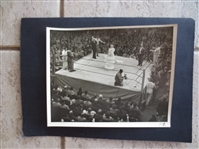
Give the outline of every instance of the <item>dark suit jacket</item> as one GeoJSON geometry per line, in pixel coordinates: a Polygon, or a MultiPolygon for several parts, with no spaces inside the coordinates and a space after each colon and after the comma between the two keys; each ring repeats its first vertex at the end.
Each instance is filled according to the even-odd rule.
{"type": "Polygon", "coordinates": [[[91,43],[92,50],[95,51],[96,51],[96,43],[97,42],[93,41],[91,43]]]}
{"type": "Polygon", "coordinates": [[[68,62],[73,62],[74,55],[73,52],[69,51],[67,52],[68,58],[68,62]]]}

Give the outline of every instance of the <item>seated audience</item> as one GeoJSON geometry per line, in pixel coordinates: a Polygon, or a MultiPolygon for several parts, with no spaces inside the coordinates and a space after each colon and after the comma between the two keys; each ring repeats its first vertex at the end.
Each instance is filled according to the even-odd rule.
{"type": "Polygon", "coordinates": [[[84,91],[86,92],[82,93],[81,97],[82,95],[82,98],[89,100],[92,98],[88,95],[88,91],[84,91]]]}
{"type": "Polygon", "coordinates": [[[77,95],[81,96],[83,92],[82,93],[82,88],[80,87],[77,93],[77,95]]]}

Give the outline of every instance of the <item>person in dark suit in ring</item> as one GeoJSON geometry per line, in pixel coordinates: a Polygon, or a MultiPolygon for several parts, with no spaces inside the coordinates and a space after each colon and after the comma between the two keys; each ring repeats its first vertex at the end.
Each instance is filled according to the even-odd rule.
{"type": "Polygon", "coordinates": [[[75,71],[74,68],[74,53],[72,51],[68,50],[67,54],[68,56],[68,60],[67,58],[68,62],[68,68],[69,72],[71,72],[75,71]]]}
{"type": "Polygon", "coordinates": [[[92,40],[94,40],[96,44],[95,51],[96,49],[96,55],[99,56],[100,48],[100,43],[106,43],[103,41],[98,37],[96,38],[92,37],[92,40]]]}
{"type": "Polygon", "coordinates": [[[142,66],[143,60],[144,50],[143,43],[142,41],[141,46],[138,52],[138,65],[136,66],[142,66]]]}
{"type": "Polygon", "coordinates": [[[93,37],[92,35],[92,40],[91,45],[93,52],[93,58],[96,59],[96,42],[93,37]]]}

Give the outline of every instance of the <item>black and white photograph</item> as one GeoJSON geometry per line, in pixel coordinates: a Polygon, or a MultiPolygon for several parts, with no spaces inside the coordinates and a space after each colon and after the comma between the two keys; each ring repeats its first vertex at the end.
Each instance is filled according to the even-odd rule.
{"type": "Polygon", "coordinates": [[[138,127],[169,127],[171,126],[173,86],[174,82],[175,61],[177,33],[177,24],[165,24],[163,25],[137,26],[120,26],[106,27],[84,28],[55,28],[47,27],[46,32],[46,61],[47,93],[47,126],[50,127],[138,127]]]}

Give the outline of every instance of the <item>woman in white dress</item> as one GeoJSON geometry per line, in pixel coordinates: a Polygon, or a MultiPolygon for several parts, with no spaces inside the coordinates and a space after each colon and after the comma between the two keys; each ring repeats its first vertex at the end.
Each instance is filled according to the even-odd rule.
{"type": "Polygon", "coordinates": [[[108,55],[105,59],[106,64],[105,62],[105,68],[108,69],[114,69],[115,57],[114,55],[115,49],[113,45],[111,45],[108,51],[108,55]]]}
{"type": "Polygon", "coordinates": [[[161,50],[160,52],[161,48],[162,47],[158,47],[154,50],[150,50],[153,52],[153,64],[156,66],[158,63],[158,58],[160,54],[161,50]]]}
{"type": "Polygon", "coordinates": [[[67,57],[67,51],[68,53],[67,49],[65,49],[67,50],[63,49],[62,54],[63,65],[62,69],[66,70],[68,66],[67,57]]]}

